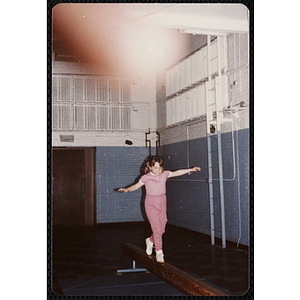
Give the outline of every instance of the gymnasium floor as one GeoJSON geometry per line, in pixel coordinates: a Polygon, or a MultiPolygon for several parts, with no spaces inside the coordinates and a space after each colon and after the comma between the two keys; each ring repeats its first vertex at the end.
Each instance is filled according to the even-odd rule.
{"type": "MultiPolygon", "coordinates": [[[[151,232],[148,223],[144,222],[137,223],[105,224],[92,227],[68,227],[54,228],[52,232],[52,290],[59,295],[183,295],[152,274],[146,273],[124,273],[117,276],[117,269],[132,269],[132,260],[122,253],[122,244],[129,242],[144,249],[144,240],[151,232]]],[[[184,229],[168,224],[163,238],[164,246],[165,261],[184,271],[204,280],[234,295],[242,295],[247,292],[249,284],[249,253],[246,247],[238,247],[228,244],[226,249],[222,249],[219,240],[214,247],[210,245],[210,238],[189,230],[184,229]]]]}

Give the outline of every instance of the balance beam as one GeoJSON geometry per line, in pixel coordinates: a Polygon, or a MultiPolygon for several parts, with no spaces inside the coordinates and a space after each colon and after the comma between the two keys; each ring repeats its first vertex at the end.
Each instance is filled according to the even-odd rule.
{"type": "Polygon", "coordinates": [[[123,246],[123,253],[140,264],[148,270],[178,290],[186,295],[214,296],[220,296],[229,295],[224,292],[218,289],[201,280],[198,279],[166,262],[162,263],[158,263],[154,256],[148,256],[145,251],[130,243],[125,243],[123,246]]]}

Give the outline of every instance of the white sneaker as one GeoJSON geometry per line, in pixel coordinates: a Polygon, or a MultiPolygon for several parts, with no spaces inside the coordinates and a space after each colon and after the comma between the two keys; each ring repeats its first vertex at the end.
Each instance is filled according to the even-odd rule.
{"type": "Polygon", "coordinates": [[[164,263],[164,255],[162,250],[158,250],[160,251],[156,251],[156,258],[157,262],[162,263],[164,263]]]}
{"type": "Polygon", "coordinates": [[[153,244],[150,240],[150,238],[148,238],[145,240],[146,244],[146,254],[150,256],[151,255],[152,255],[153,248],[154,242],[153,244]]]}

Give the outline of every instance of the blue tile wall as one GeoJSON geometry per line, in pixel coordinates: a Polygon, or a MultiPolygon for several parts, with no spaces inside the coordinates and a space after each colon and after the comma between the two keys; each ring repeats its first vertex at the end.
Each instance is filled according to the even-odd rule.
{"type": "MultiPolygon", "coordinates": [[[[208,176],[207,157],[207,138],[200,138],[193,140],[163,145],[159,150],[159,154],[163,157],[165,170],[173,170],[195,166],[201,166],[202,171],[167,180],[168,217],[168,223],[210,235],[210,213],[208,187],[206,180],[208,176]]],[[[129,147],[98,147],[96,153],[96,190],[97,204],[96,211],[97,223],[122,222],[133,222],[147,220],[144,211],[145,188],[130,193],[117,193],[115,189],[128,186],[138,181],[144,171],[144,167],[149,154],[149,149],[145,147],[129,147]]],[[[234,153],[232,133],[222,133],[223,168],[226,228],[226,236],[227,240],[242,244],[249,245],[249,145],[249,129],[234,132],[234,153]],[[235,173],[233,168],[234,162],[239,171],[235,173]]],[[[221,222],[220,211],[219,182],[214,180],[214,189],[215,236],[221,238],[221,222]]],[[[219,179],[217,152],[213,152],[213,162],[215,166],[213,174],[214,179],[219,179]]],[[[217,144],[216,140],[212,140],[212,150],[216,150],[217,144]]],[[[151,149],[153,155],[156,149],[151,149]]]]}
{"type": "Polygon", "coordinates": [[[96,217],[97,223],[124,222],[129,222],[142,221],[145,219],[144,208],[144,188],[138,190],[134,192],[126,193],[120,193],[115,190],[121,187],[125,187],[136,183],[143,173],[144,164],[149,154],[149,148],[143,147],[97,147],[96,152],[96,217]]]}
{"type": "Polygon", "coordinates": [[[169,223],[182,227],[202,232],[206,234],[210,234],[209,200],[206,179],[208,177],[207,172],[207,148],[206,139],[197,139],[186,142],[180,142],[162,146],[162,156],[166,169],[173,171],[184,168],[196,166],[201,166],[201,172],[193,173],[167,180],[168,217],[169,223]]]}
{"type": "MultiPolygon", "coordinates": [[[[188,167],[188,156],[189,158],[189,166],[200,166],[202,171],[168,180],[167,185],[168,209],[168,217],[169,223],[206,234],[210,234],[210,212],[209,205],[208,184],[204,181],[208,178],[207,163],[207,138],[202,138],[194,140],[190,140],[188,146],[186,141],[162,146],[161,155],[163,157],[166,169],[174,170],[188,167]],[[189,180],[200,180],[198,181],[187,181],[189,180]]],[[[249,129],[234,132],[234,136],[232,139],[232,133],[222,133],[223,170],[224,185],[226,237],[228,241],[238,242],[245,245],[249,245],[249,142],[249,129]],[[239,172],[234,173],[234,161],[239,172]]],[[[219,188],[219,181],[214,179],[214,205],[215,227],[215,236],[221,238],[221,222],[219,188]]],[[[218,171],[217,140],[213,137],[212,144],[213,178],[218,179],[219,177],[218,171]]]]}

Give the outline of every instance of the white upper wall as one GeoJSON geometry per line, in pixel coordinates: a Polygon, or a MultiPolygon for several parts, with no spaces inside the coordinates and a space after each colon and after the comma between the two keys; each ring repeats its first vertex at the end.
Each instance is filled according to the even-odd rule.
{"type": "MultiPolygon", "coordinates": [[[[125,140],[130,140],[133,142],[133,146],[145,146],[145,132],[151,131],[151,133],[148,137],[152,139],[155,144],[156,118],[155,77],[155,72],[154,68],[148,68],[146,73],[136,74],[132,76],[126,76],[131,78],[131,100],[132,104],[131,109],[131,118],[132,130],[110,130],[78,131],[72,130],[66,131],[60,130],[56,131],[52,131],[52,146],[105,146],[125,146],[125,140]],[[60,136],[63,135],[69,135],[74,136],[74,142],[62,142],[60,136]]],[[[55,74],[82,75],[93,75],[106,76],[95,69],[92,65],[70,62],[65,62],[53,61],[52,66],[52,73],[55,74]]]]}

